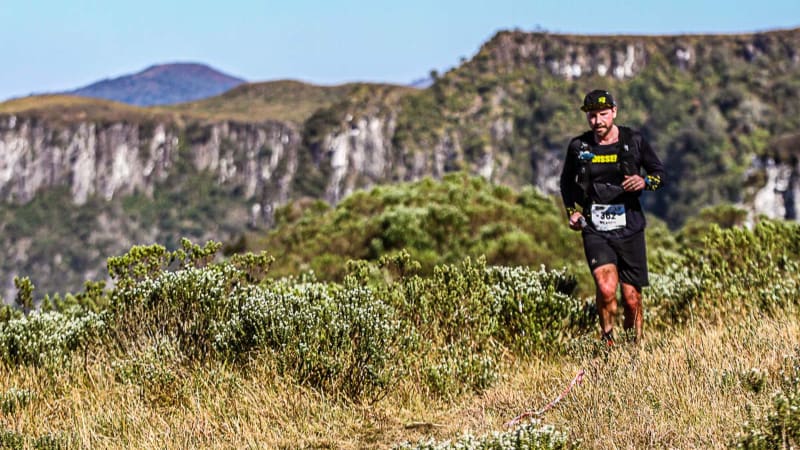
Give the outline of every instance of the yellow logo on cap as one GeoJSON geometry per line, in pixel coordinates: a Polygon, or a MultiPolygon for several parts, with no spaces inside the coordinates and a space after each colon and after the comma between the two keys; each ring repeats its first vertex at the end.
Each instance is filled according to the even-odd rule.
{"type": "Polygon", "coordinates": [[[606,104],[606,97],[604,96],[598,98],[598,103],[604,104],[605,102],[606,104]]]}

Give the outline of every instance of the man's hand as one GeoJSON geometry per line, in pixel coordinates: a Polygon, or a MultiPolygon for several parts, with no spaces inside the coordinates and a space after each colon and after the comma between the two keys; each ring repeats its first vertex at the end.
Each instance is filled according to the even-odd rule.
{"type": "Polygon", "coordinates": [[[644,189],[646,185],[644,178],[639,175],[630,175],[625,177],[622,183],[622,186],[625,191],[632,192],[639,191],[644,189]]]}
{"type": "Polygon", "coordinates": [[[586,226],[586,220],[580,212],[576,211],[570,216],[569,221],[569,225],[571,229],[578,231],[582,229],[582,228],[586,226]]]}

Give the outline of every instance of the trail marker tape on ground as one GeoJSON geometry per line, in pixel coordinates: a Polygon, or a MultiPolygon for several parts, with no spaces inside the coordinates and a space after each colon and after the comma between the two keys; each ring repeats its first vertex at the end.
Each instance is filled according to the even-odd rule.
{"type": "Polygon", "coordinates": [[[546,411],[550,409],[563,399],[571,390],[576,384],[580,384],[583,380],[585,374],[585,370],[581,369],[567,387],[553,400],[539,410],[530,410],[523,413],[504,424],[507,429],[518,424],[523,420],[530,417],[538,417],[543,415],[546,411]]]}

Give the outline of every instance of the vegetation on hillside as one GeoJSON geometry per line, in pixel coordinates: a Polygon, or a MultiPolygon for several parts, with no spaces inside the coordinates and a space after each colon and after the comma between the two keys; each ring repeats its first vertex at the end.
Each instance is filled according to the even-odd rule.
{"type": "Polygon", "coordinates": [[[107,123],[125,122],[134,123],[145,123],[157,121],[163,121],[172,122],[173,116],[157,112],[155,109],[132,106],[107,100],[65,95],[36,95],[0,102],[0,114],[16,115],[46,121],[54,126],[71,125],[89,121],[102,124],[107,123]]]}
{"type": "MultiPolygon", "coordinates": [[[[563,269],[487,263],[485,258],[451,255],[452,261],[433,264],[428,270],[404,248],[370,261],[355,259],[345,263],[341,281],[320,281],[308,270],[284,277],[270,276],[280,260],[265,252],[219,257],[220,244],[195,245],[185,239],[175,252],[158,245],[132,247],[127,254],[107,259],[112,284],[89,283],[82,292],[46,299],[39,309],[30,309],[33,292],[25,279],[18,280],[17,302],[25,311],[6,307],[0,315],[0,360],[2,364],[2,444],[14,448],[46,445],[66,447],[105,445],[113,441],[136,447],[157,441],[161,447],[235,445],[430,448],[570,448],[613,442],[618,446],[717,447],[771,448],[798,442],[798,359],[800,277],[800,225],[762,220],[752,230],[729,224],[693,228],[678,239],[691,244],[659,249],[652,287],[646,291],[644,346],[606,349],[596,338],[596,316],[577,292],[575,274],[563,269]],[[587,379],[550,415],[508,431],[501,424],[529,407],[548,402],[582,367],[587,379]],[[186,432],[156,437],[151,427],[165,420],[186,432]],[[364,427],[325,425],[333,414],[336,420],[360,420],[364,427]],[[485,413],[457,419],[462,408],[477,408],[485,413]],[[232,436],[227,429],[235,423],[249,431],[232,436]],[[464,435],[464,430],[482,430],[480,434],[464,435]]],[[[546,201],[467,177],[452,177],[439,185],[426,181],[406,188],[446,192],[458,184],[464,198],[493,198],[479,193],[504,192],[499,198],[525,198],[544,209],[546,201]]],[[[503,217],[504,203],[496,200],[482,211],[492,217],[503,217]]],[[[707,217],[735,216],[720,210],[706,212],[707,217]]],[[[453,200],[454,212],[472,208],[453,200]]]]}
{"type": "MultiPolygon", "coordinates": [[[[362,83],[351,83],[333,86],[319,86],[292,80],[281,80],[268,82],[244,84],[232,89],[224,94],[199,101],[176,105],[164,109],[178,112],[195,117],[201,117],[213,120],[232,120],[249,123],[270,120],[287,121],[297,124],[303,124],[316,112],[338,104],[351,98],[361,89],[370,85],[362,83]]],[[[413,89],[400,86],[376,85],[403,92],[409,92],[413,89]]]]}
{"type": "Polygon", "coordinates": [[[592,74],[569,80],[553,74],[545,61],[562,61],[567,53],[587,50],[589,56],[632,43],[630,37],[618,37],[602,44],[586,37],[517,33],[510,38],[501,33],[485,45],[472,60],[436,78],[432,87],[405,97],[398,118],[394,146],[417,152],[429,152],[433,144],[445,139],[461,143],[463,152],[448,170],[473,170],[491,148],[509,161],[497,160],[503,183],[519,186],[540,181],[540,162],[560,158],[570,138],[587,128],[579,106],[585,92],[599,87],[611,90],[621,107],[617,122],[639,129],[652,142],[667,167],[670,181],[662,194],[649,199],[649,208],[675,229],[704,206],[743,201],[747,192],[744,173],[755,156],[775,156],[771,143],[800,127],[796,101],[800,96],[796,65],[777,63],[793,56],[781,42],[791,42],[797,32],[765,36],[755,50],[737,40],[699,36],[664,39],[649,37],[636,42],[647,51],[647,61],[638,61],[643,68],[634,77],[622,79],[592,74]],[[507,57],[525,47],[529,49],[542,45],[541,61],[533,56],[510,61],[507,57]],[[670,54],[677,48],[692,48],[692,64],[681,64],[670,54]]]}
{"type": "Polygon", "coordinates": [[[293,202],[275,212],[276,228],[265,236],[252,238],[249,251],[267,250],[279,258],[275,274],[284,275],[310,269],[323,279],[341,279],[348,259],[378,260],[382,256],[405,250],[429,273],[437,265],[457,262],[465,256],[476,258],[484,255],[490,265],[520,264],[559,267],[574,261],[581,250],[578,236],[565,227],[563,213],[554,201],[531,188],[518,192],[506,186],[492,184],[481,178],[455,172],[438,181],[429,178],[416,182],[381,186],[365,191],[354,192],[333,208],[321,201],[293,202]]]}
{"type": "Polygon", "coordinates": [[[331,280],[323,280],[306,266],[287,269],[285,255],[252,252],[223,257],[220,242],[197,245],[185,239],[174,252],[160,245],[133,246],[127,254],[107,259],[109,282],[89,282],[81,292],[47,297],[34,309],[35,288],[25,277],[17,279],[16,306],[0,310],[0,423],[0,442],[9,448],[141,445],[156,442],[162,447],[234,445],[430,448],[570,448],[613,443],[624,446],[773,448],[798,443],[800,328],[800,224],[761,220],[751,230],[738,225],[743,212],[731,207],[710,208],[674,237],[663,225],[651,231],[651,255],[653,285],[645,291],[645,344],[608,349],[596,339],[596,314],[580,287],[583,263],[556,265],[569,259],[554,242],[580,241],[577,234],[562,234],[563,216],[553,201],[530,190],[519,192],[462,174],[437,182],[428,180],[360,193],[333,209],[316,202],[300,213],[289,207],[281,213],[282,242],[305,242],[313,254],[346,234],[391,243],[372,255],[326,259],[331,280]],[[527,237],[512,248],[525,249],[528,241],[541,246],[534,260],[478,256],[469,229],[486,226],[483,218],[527,237]],[[587,377],[553,413],[508,430],[501,425],[524,410],[546,404],[581,369],[587,377]],[[422,222],[393,220],[372,236],[372,219],[430,207],[425,214],[411,214],[422,222]],[[154,425],[166,421],[186,433],[156,437],[154,425]],[[524,225],[532,213],[553,227],[524,225]],[[323,416],[363,426],[328,424],[323,416]]]}
{"type": "MultiPolygon", "coordinates": [[[[308,200],[293,202],[275,212],[276,227],[268,233],[248,233],[243,249],[253,252],[267,251],[276,257],[276,263],[271,272],[277,277],[310,270],[321,280],[340,281],[345,275],[347,261],[352,259],[376,261],[405,251],[420,264],[421,273],[430,274],[437,265],[457,263],[466,256],[474,259],[483,258],[491,265],[545,267],[553,269],[566,268],[577,275],[580,295],[593,294],[590,274],[583,269],[585,263],[580,235],[567,227],[564,209],[556,198],[545,196],[530,186],[518,191],[463,172],[447,174],[442,180],[424,179],[417,182],[401,183],[355,192],[333,208],[321,201],[308,200]]],[[[656,218],[651,218],[648,233],[652,264],[658,270],[665,264],[663,256],[675,251],[677,238],[656,218]]]]}
{"type": "MultiPolygon", "coordinates": [[[[71,193],[65,188],[42,192],[30,202],[22,205],[0,204],[0,250],[5,257],[0,260],[0,272],[28,276],[36,287],[36,299],[79,290],[86,281],[106,281],[105,262],[108,255],[118,253],[117,249],[145,243],[157,242],[173,250],[179,248],[182,237],[198,241],[217,239],[233,245],[250,219],[249,203],[235,195],[231,188],[218,184],[212,175],[195,170],[190,164],[184,164],[179,173],[156,185],[151,195],[140,193],[107,201],[97,196],[90,197],[83,205],[71,205],[71,193]]],[[[7,302],[13,299],[0,292],[7,302]]]]}
{"type": "MultiPolygon", "coordinates": [[[[331,137],[356,139],[353,134],[359,123],[381,124],[380,143],[364,144],[367,154],[380,144],[383,173],[347,172],[345,178],[356,186],[368,187],[429,176],[439,178],[451,172],[482,173],[492,182],[519,190],[532,185],[548,191],[554,188],[543,178],[557,173],[566,142],[585,128],[585,120],[577,107],[586,91],[600,86],[612,90],[621,106],[617,122],[639,128],[653,144],[667,167],[668,179],[662,192],[643,197],[650,214],[676,231],[706,206],[752,202],[755,192],[764,187],[766,171],[759,158],[796,161],[797,130],[800,126],[798,67],[793,49],[797,47],[798,29],[748,35],[714,36],[572,36],[512,31],[499,32],[470,59],[444,74],[432,73],[433,84],[424,90],[370,83],[318,86],[288,80],[242,85],[221,96],[171,107],[137,108],[111,102],[64,96],[33,96],[0,103],[0,114],[14,124],[7,114],[44,122],[57,133],[58,127],[93,121],[99,128],[121,122],[137,124],[142,137],[160,123],[186,137],[201,124],[217,121],[245,122],[256,128],[271,120],[287,121],[301,136],[290,199],[331,198],[331,137]],[[607,63],[618,68],[631,47],[634,51],[633,72],[623,77],[593,72],[571,77],[558,70],[566,64],[607,63]]],[[[107,246],[78,248],[67,233],[53,233],[45,226],[14,237],[16,248],[4,254],[3,264],[20,264],[42,288],[52,285],[54,290],[75,290],[81,283],[51,284],[56,278],[78,280],[87,272],[100,273],[107,246]],[[54,273],[50,261],[25,257],[24,243],[61,234],[63,239],[48,238],[52,246],[76,250],[54,273]]],[[[219,217],[211,214],[174,216],[182,199],[194,193],[181,190],[192,184],[173,183],[156,203],[176,219],[161,221],[141,240],[138,222],[120,211],[120,203],[145,204],[141,196],[78,208],[64,215],[94,214],[113,218],[117,230],[133,230],[116,238],[133,243],[159,242],[174,250],[179,236],[199,238],[198,229],[215,231],[219,217]],[[170,198],[179,203],[167,205],[162,199],[170,198]]],[[[220,186],[229,197],[206,202],[202,209],[238,219],[237,233],[244,233],[249,222],[242,217],[240,191],[220,186]],[[226,213],[220,203],[234,209],[226,213]]],[[[498,230],[511,242],[525,237],[498,230]]],[[[227,223],[225,233],[201,238],[229,239],[227,223]]],[[[416,255],[430,269],[430,256],[416,255]]],[[[286,165],[276,168],[276,174],[291,169],[286,165]]],[[[475,248],[488,253],[507,250],[475,248]]],[[[10,211],[22,211],[18,206],[5,206],[10,211]]],[[[58,223],[57,217],[40,222],[58,223]]],[[[536,252],[531,244],[521,245],[536,252]]]]}

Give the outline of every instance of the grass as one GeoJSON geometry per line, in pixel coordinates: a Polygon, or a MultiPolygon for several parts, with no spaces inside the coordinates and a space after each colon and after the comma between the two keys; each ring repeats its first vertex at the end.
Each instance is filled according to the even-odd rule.
{"type": "Polygon", "coordinates": [[[0,103],[0,113],[21,115],[44,119],[56,124],[66,124],[84,121],[93,121],[107,123],[125,121],[137,121],[158,119],[171,121],[171,117],[153,109],[137,107],[113,101],[65,95],[35,95],[10,100],[0,103]]]}
{"type": "Polygon", "coordinates": [[[173,111],[192,116],[216,120],[234,120],[244,122],[260,122],[268,120],[278,120],[302,123],[318,109],[328,107],[345,99],[357,85],[353,84],[345,84],[334,86],[319,86],[292,80],[281,80],[261,83],[252,83],[241,85],[221,95],[193,102],[164,107],[164,111],[173,111]]]}
{"type": "Polygon", "coordinates": [[[733,442],[740,425],[748,420],[747,407],[758,409],[765,407],[774,380],[765,379],[778,372],[784,357],[793,353],[798,343],[798,323],[796,319],[780,321],[767,320],[716,327],[712,329],[693,328],[677,334],[656,336],[641,351],[612,353],[606,361],[594,361],[589,364],[586,388],[581,389],[565,407],[552,417],[556,424],[569,427],[590,448],[725,448],[733,442]]]}
{"type": "Polygon", "coordinates": [[[158,383],[129,383],[120,377],[119,367],[102,355],[91,355],[87,362],[78,357],[74,370],[51,374],[32,368],[0,369],[0,392],[30,391],[29,400],[13,408],[3,408],[0,425],[11,436],[22,436],[29,443],[48,438],[67,447],[106,448],[391,448],[401,442],[432,438],[449,439],[468,433],[478,436],[504,430],[503,424],[525,410],[539,409],[557,396],[581,368],[587,377],[541,419],[563,431],[582,448],[725,448],[733,444],[743,423],[767,407],[784,357],[795,353],[800,343],[800,322],[795,314],[775,320],[755,317],[747,321],[708,327],[698,326],[649,334],[641,348],[619,346],[608,350],[597,345],[592,337],[577,337],[571,355],[550,360],[509,360],[501,382],[481,394],[467,394],[451,400],[431,399],[413,385],[401,384],[387,397],[372,404],[357,404],[302,387],[290,380],[276,378],[272,369],[257,358],[237,369],[218,363],[192,367],[166,363],[163,371],[171,375],[158,383]]]}

